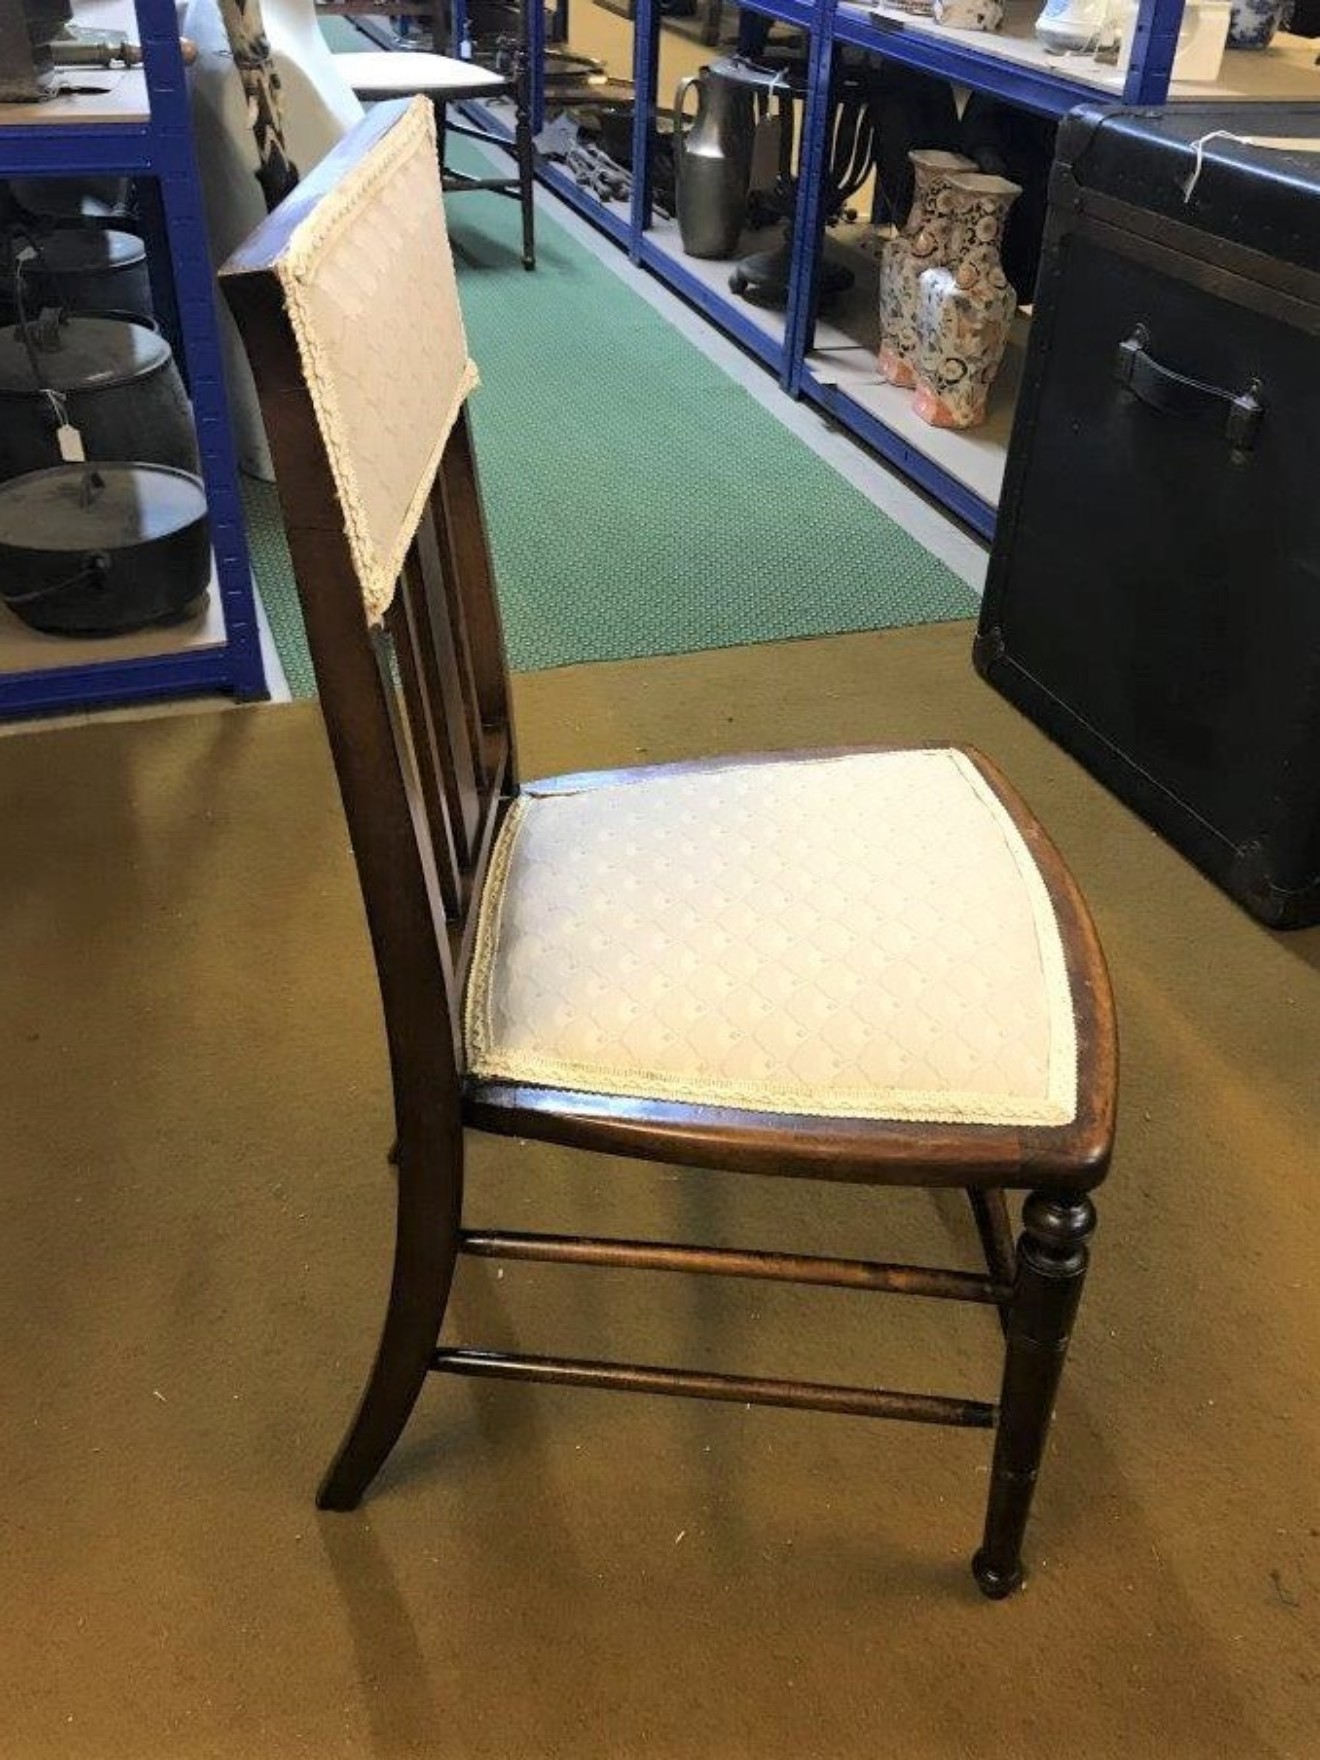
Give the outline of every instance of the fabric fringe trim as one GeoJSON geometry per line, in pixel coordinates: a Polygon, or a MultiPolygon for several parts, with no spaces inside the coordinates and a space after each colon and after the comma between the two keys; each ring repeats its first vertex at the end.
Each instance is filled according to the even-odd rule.
{"type": "MultiPolygon", "coordinates": [[[[390,549],[382,556],[373,545],[329,365],[315,335],[305,291],[312,281],[321,256],[357,213],[413,154],[424,148],[435,161],[438,150],[434,109],[427,99],[419,95],[359,169],[349,175],[294,233],[287,249],[274,266],[283,290],[304,373],[333,472],[369,626],[381,624],[393,600],[404,559],[419,526],[443,453],[466,399],[481,381],[469,354],[459,306],[454,302],[466,364],[448,406],[441,415],[438,434],[390,549]]],[[[441,230],[449,250],[438,175],[437,200],[441,202],[441,230]]]]}

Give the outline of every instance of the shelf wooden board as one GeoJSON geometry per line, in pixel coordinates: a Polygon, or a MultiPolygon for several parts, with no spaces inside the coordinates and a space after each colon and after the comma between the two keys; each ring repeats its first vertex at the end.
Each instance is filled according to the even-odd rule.
{"type": "Polygon", "coordinates": [[[62,93],[37,103],[0,105],[0,128],[75,126],[93,124],[106,125],[141,126],[149,121],[149,105],[144,73],[141,68],[129,69],[71,68],[62,76],[81,89],[78,93],[62,93]]]}
{"type": "Polygon", "coordinates": [[[1001,493],[1023,353],[1016,340],[1010,347],[994,387],[987,422],[974,429],[959,431],[932,427],[913,414],[912,394],[879,380],[872,350],[858,346],[816,348],[807,358],[808,369],[819,383],[832,384],[872,416],[990,506],[996,506],[1001,493]]]}
{"type": "Polygon", "coordinates": [[[1121,89],[1122,81],[1113,68],[1104,68],[1090,56],[1053,54],[1034,35],[1034,24],[1042,6],[1035,0],[1005,0],[1004,19],[1000,32],[944,28],[892,5],[840,5],[839,12],[869,18],[881,29],[898,31],[953,46],[996,60],[1002,60],[1050,76],[1089,85],[1108,92],[1121,89]]]}
{"type": "Polygon", "coordinates": [[[1214,83],[1175,82],[1170,88],[1169,99],[1176,102],[1213,101],[1320,101],[1320,69],[1316,65],[1320,41],[1280,33],[1266,50],[1226,50],[1219,77],[1214,83]]]}
{"type": "Polygon", "coordinates": [[[70,667],[91,668],[103,663],[118,663],[219,647],[225,643],[225,628],[219,595],[213,579],[205,610],[184,622],[119,636],[78,638],[44,634],[29,627],[8,609],[0,605],[0,675],[50,671],[70,667]]]}
{"type": "Polygon", "coordinates": [[[958,431],[931,427],[912,412],[912,393],[880,380],[875,361],[878,338],[878,266],[873,255],[853,247],[847,240],[831,239],[826,251],[831,259],[844,262],[857,275],[853,287],[817,322],[814,346],[807,358],[808,369],[818,383],[831,384],[989,505],[996,505],[1000,495],[1029,322],[1021,318],[992,391],[987,422],[973,429],[958,431]]]}
{"type": "MultiPolygon", "coordinates": [[[[103,124],[139,126],[149,121],[149,102],[143,69],[71,67],[61,70],[61,83],[80,88],[78,94],[63,94],[33,104],[0,105],[0,127],[17,127],[103,124]]],[[[124,32],[132,43],[138,41],[139,33],[133,0],[75,0],[72,23],[82,29],[124,32]]]]}
{"type": "MultiPolygon", "coordinates": [[[[1085,87],[1109,99],[1121,98],[1126,77],[1115,66],[1103,64],[1090,55],[1052,53],[1035,37],[1034,26],[1041,7],[1037,0],[1006,0],[1003,26],[998,33],[946,28],[887,4],[841,5],[838,12],[855,20],[867,19],[882,32],[896,32],[1029,70],[1034,73],[1085,87]]],[[[1169,91],[1171,102],[1244,100],[1281,101],[1320,100],[1320,70],[1315,66],[1318,42],[1281,33],[1267,50],[1227,50],[1219,78],[1214,82],[1176,82],[1169,91]]]]}

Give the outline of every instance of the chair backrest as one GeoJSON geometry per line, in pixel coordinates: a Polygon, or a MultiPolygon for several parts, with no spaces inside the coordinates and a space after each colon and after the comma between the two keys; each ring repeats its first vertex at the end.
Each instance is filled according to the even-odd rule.
{"type": "Polygon", "coordinates": [[[426,1089],[445,1083],[455,1100],[462,1067],[461,994],[476,928],[476,908],[497,823],[517,784],[503,641],[465,400],[476,379],[467,350],[443,211],[432,107],[420,99],[377,106],[257,229],[222,269],[222,282],[252,362],[271,447],[300,600],[380,974],[402,1136],[426,1089]]]}

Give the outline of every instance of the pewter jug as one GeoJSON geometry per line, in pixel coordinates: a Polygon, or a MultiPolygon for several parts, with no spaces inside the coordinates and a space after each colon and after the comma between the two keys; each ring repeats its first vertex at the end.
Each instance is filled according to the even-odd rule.
{"type": "Polygon", "coordinates": [[[683,248],[687,255],[702,258],[729,258],[735,254],[744,225],[751,173],[755,120],[753,87],[723,71],[730,64],[717,62],[680,81],[676,90],[674,144],[677,216],[683,248]],[[693,122],[686,126],[683,107],[688,90],[696,85],[699,103],[693,122]]]}

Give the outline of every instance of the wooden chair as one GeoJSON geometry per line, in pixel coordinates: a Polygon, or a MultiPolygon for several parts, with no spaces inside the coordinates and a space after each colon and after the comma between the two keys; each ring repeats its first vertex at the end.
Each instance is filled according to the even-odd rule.
{"type": "Polygon", "coordinates": [[[1115,1023],[1103,961],[1082,899],[1041,829],[985,758],[954,749],[761,754],[518,783],[499,615],[464,398],[472,380],[447,245],[426,105],[379,106],[256,231],[222,273],[259,385],[317,677],[378,964],[397,1113],[397,1247],[383,1339],[358,1412],[318,1493],[322,1508],[353,1508],[396,1442],[428,1372],[499,1377],[999,1428],[977,1581],[993,1597],[1021,1582],[1020,1546],[1095,1224],[1091,1196],[1110,1158],[1116,1083],[1115,1023]],[[1008,1337],[1001,1403],[472,1349],[437,1343],[459,1255],[696,1272],[979,1302],[997,1307],[1008,1337]],[[465,1128],[708,1169],[823,1180],[967,1189],[985,1250],[987,1274],[847,1259],[467,1228],[461,1216],[465,1128]],[[1015,1255],[1004,1192],[1028,1192],[1015,1255]]]}
{"type": "Polygon", "coordinates": [[[522,230],[522,264],[527,271],[535,268],[534,178],[536,160],[531,119],[529,50],[527,40],[527,5],[540,0],[528,0],[521,9],[520,35],[498,67],[426,51],[336,51],[335,64],[358,98],[368,102],[421,94],[431,101],[436,111],[445,193],[488,191],[518,200],[522,230]],[[458,170],[446,162],[445,143],[450,134],[491,144],[497,138],[487,129],[459,119],[453,112],[467,102],[511,98],[514,108],[513,149],[516,169],[513,176],[493,172],[482,176],[458,170]]]}

